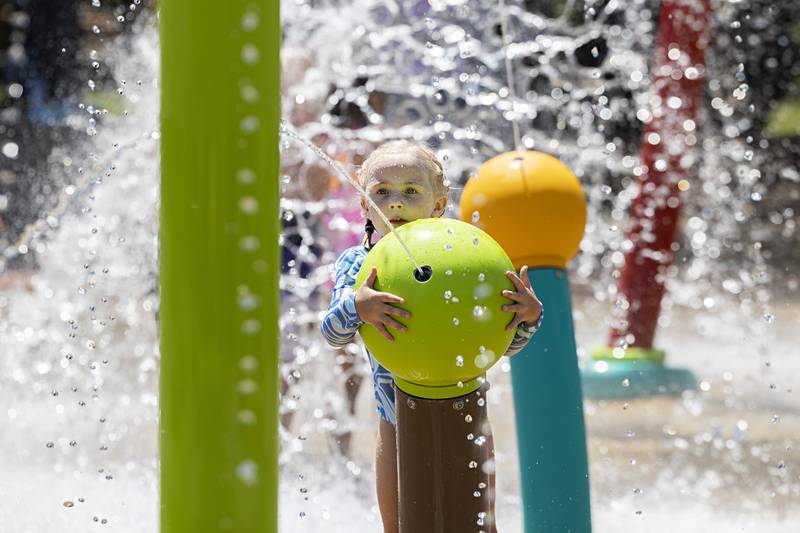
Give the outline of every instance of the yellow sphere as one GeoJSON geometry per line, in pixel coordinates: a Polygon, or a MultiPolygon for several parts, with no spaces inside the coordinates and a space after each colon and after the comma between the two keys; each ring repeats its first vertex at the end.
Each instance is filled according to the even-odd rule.
{"type": "Polygon", "coordinates": [[[579,181],[566,165],[552,156],[536,151],[502,153],[484,163],[478,170],[477,174],[466,183],[461,200],[460,213],[463,220],[472,222],[493,237],[507,252],[517,269],[526,264],[530,267],[549,267],[566,268],[566,262],[577,253],[584,232],[586,220],[586,200],[579,181]]]}

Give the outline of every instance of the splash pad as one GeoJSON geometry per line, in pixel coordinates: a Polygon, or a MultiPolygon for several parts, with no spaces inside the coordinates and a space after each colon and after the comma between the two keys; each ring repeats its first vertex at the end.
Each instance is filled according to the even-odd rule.
{"type": "MultiPolygon", "coordinates": [[[[84,531],[89,527],[147,533],[157,531],[156,392],[152,385],[159,364],[155,341],[154,253],[157,126],[152,111],[159,106],[152,89],[157,76],[157,40],[150,26],[130,46],[105,59],[120,67],[115,82],[126,91],[127,120],[110,115],[98,121],[99,135],[66,152],[74,159],[71,180],[79,165],[105,180],[87,190],[44,236],[26,244],[41,262],[30,292],[5,288],[0,299],[5,429],[3,470],[15,487],[3,496],[15,505],[0,506],[1,521],[17,531],[84,531]],[[144,139],[132,149],[113,156],[116,172],[104,164],[95,172],[82,158],[83,150],[104,154],[129,136],[144,139]],[[114,326],[98,332],[87,305],[96,305],[98,319],[114,326]],[[95,220],[101,221],[99,234],[88,234],[95,220]]],[[[721,123],[697,123],[705,139],[703,161],[685,209],[683,262],[676,262],[658,338],[674,364],[692,369],[700,380],[700,389],[675,398],[628,401],[590,401],[586,407],[595,507],[595,530],[664,532],[714,527],[769,532],[795,531],[797,489],[789,474],[795,464],[797,425],[793,399],[798,389],[791,327],[795,322],[791,278],[780,280],[766,254],[777,232],[791,230],[774,221],[765,226],[749,208],[757,191],[768,202],[777,199],[763,188],[777,153],[745,143],[745,135],[721,138],[718,134],[742,118],[740,106],[763,105],[749,96],[737,104],[729,99],[736,65],[710,63],[708,95],[732,104],[733,117],[708,109],[721,123]],[[764,172],[764,180],[738,182],[733,168],[764,172]],[[732,244],[722,239],[731,233],[742,246],[731,259],[732,244]],[[708,261],[716,246],[726,261],[708,261]],[[764,244],[761,255],[753,245],[755,239],[764,244]],[[742,205],[744,220],[733,220],[742,205]]],[[[634,5],[621,21],[605,12],[576,26],[579,34],[620,28],[595,79],[590,69],[577,70],[569,48],[562,62],[555,46],[545,55],[558,78],[537,67],[538,114],[534,129],[522,128],[522,137],[564,158],[585,184],[590,217],[584,244],[570,271],[579,358],[585,362],[593,348],[605,342],[607,308],[614,305],[612,274],[621,240],[617,211],[625,211],[627,185],[612,178],[636,170],[636,149],[613,139],[622,118],[648,106],[639,101],[649,76],[636,60],[640,44],[647,42],[652,16],[634,5]],[[619,86],[630,85],[637,102],[618,108],[619,86]],[[613,113],[604,136],[591,135],[606,108],[613,113]],[[549,80],[568,80],[574,88],[550,95],[549,80]],[[581,109],[582,97],[597,105],[594,124],[581,109]],[[607,107],[593,91],[601,85],[606,88],[607,107]],[[624,84],[602,78],[613,71],[624,84]],[[644,74],[644,84],[635,84],[636,71],[644,74]],[[563,122],[568,128],[544,137],[563,122]]],[[[283,408],[295,410],[295,424],[285,437],[280,526],[288,531],[348,531],[378,527],[369,484],[370,438],[371,406],[364,395],[355,418],[354,466],[335,493],[328,492],[330,468],[343,460],[325,445],[336,419],[325,409],[337,396],[311,386],[310,377],[331,374],[312,337],[287,338],[288,328],[281,340],[299,353],[302,378],[297,395],[285,397],[283,408]]],[[[442,111],[453,129],[439,149],[450,156],[449,167],[475,166],[501,149],[492,144],[505,129],[474,100],[465,115],[481,114],[477,157],[450,137],[470,132],[457,107],[461,92],[440,75],[441,94],[418,97],[395,109],[429,118],[442,111]]],[[[713,48],[754,57],[753,37],[766,39],[781,23],[773,18],[780,6],[759,11],[771,24],[754,35],[742,10],[755,4],[744,1],[717,15],[713,48]],[[741,33],[746,44],[732,40],[741,33]]],[[[316,12],[301,14],[302,4],[287,6],[287,29],[321,50],[358,38],[351,28],[331,39],[333,18],[321,3],[316,12]]],[[[498,440],[499,517],[505,531],[517,531],[519,516],[516,446],[509,438],[498,440]]],[[[405,7],[389,3],[383,14],[360,2],[355,16],[341,3],[336,15],[364,22],[367,31],[403,28],[405,7]]],[[[511,2],[513,30],[532,43],[535,36],[582,47],[582,37],[563,34],[557,12],[543,15],[542,25],[519,31],[523,13],[511,2]]],[[[502,362],[493,369],[492,410],[496,433],[513,435],[513,424],[497,406],[510,403],[509,368],[502,362]]],[[[479,29],[491,16],[458,18],[437,10],[432,19],[465,28],[482,59],[496,47],[489,33],[479,29]]],[[[591,61],[601,61],[605,52],[600,38],[581,48],[591,61]]],[[[300,325],[320,310],[313,301],[294,308],[300,325]]],[[[380,41],[353,59],[353,64],[369,64],[369,54],[386,54],[380,41]]],[[[474,85],[484,102],[497,90],[488,85],[474,85]]],[[[435,38],[433,52],[457,48],[435,38]]],[[[414,126],[431,138],[438,134],[421,121],[414,126]]],[[[419,71],[403,80],[409,92],[418,80],[419,71]]],[[[288,274],[297,294],[305,296],[305,286],[288,274]]],[[[426,48],[414,35],[401,43],[426,48]]],[[[341,86],[348,97],[364,88],[341,86]]],[[[345,138],[359,140],[361,133],[344,131],[345,138]]],[[[482,80],[497,78],[490,65],[482,80]]],[[[420,18],[418,30],[428,38],[420,18]]],[[[299,218],[303,204],[294,203],[299,218]]],[[[340,72],[329,78],[340,83],[340,72]]]]}

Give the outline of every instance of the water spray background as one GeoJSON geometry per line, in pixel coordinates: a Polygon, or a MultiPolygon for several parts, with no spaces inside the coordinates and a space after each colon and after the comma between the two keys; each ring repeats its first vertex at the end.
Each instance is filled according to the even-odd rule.
{"type": "MultiPolygon", "coordinates": [[[[671,364],[689,366],[703,379],[703,391],[672,400],[587,404],[596,530],[690,531],[713,524],[722,530],[787,531],[800,514],[797,439],[800,364],[789,331],[799,321],[796,272],[781,272],[797,243],[789,185],[796,187],[796,172],[775,157],[777,147],[747,141],[747,123],[758,119],[736,63],[726,62],[734,53],[710,62],[708,101],[697,129],[703,148],[684,214],[681,256],[672,273],[657,343],[668,351],[671,364]]],[[[91,527],[128,532],[157,531],[157,349],[158,43],[153,22],[143,24],[130,41],[103,52],[124,97],[127,115],[93,115],[85,108],[71,120],[87,137],[50,155],[53,182],[78,184],[64,216],[44,220],[52,229],[25,245],[40,258],[31,293],[14,289],[0,293],[0,364],[4,430],[0,432],[1,466],[7,480],[0,487],[0,523],[12,531],[84,531],[91,527]]],[[[314,63],[284,95],[283,115],[304,135],[322,145],[332,155],[365,153],[385,137],[406,137],[429,142],[444,161],[457,199],[459,186],[481,161],[511,147],[510,104],[505,98],[503,60],[495,8],[464,2],[330,2],[283,2],[284,49],[313,49],[314,63]],[[358,107],[371,125],[355,130],[358,107]]],[[[521,100],[523,145],[559,155],[579,175],[589,198],[589,222],[580,255],[570,265],[580,357],[602,343],[612,319],[616,270],[622,265],[625,211],[633,196],[638,149],[637,117],[648,108],[647,59],[655,14],[653,2],[610,2],[581,25],[529,13],[514,4],[507,6],[521,100]],[[575,50],[600,35],[612,36],[602,69],[578,65],[575,50]]],[[[297,258],[318,255],[317,267],[305,272],[299,262],[283,275],[282,351],[294,361],[282,370],[294,382],[281,407],[293,414],[291,427],[283,432],[281,518],[283,531],[379,529],[372,483],[371,447],[375,422],[368,381],[361,387],[355,417],[347,417],[342,375],[317,331],[330,265],[350,231],[358,232],[361,225],[344,217],[356,202],[351,195],[325,200],[299,193],[320,177],[310,152],[284,141],[284,245],[295,232],[304,236],[297,258]],[[347,429],[354,433],[350,457],[340,455],[335,437],[347,429]]],[[[499,521],[505,531],[518,531],[519,517],[508,366],[501,364],[492,373],[491,413],[498,445],[499,521]]],[[[715,47],[737,47],[734,8],[723,2],[715,12],[715,31],[731,38],[715,40],[715,47]]],[[[602,54],[602,43],[594,41],[586,57],[602,54]]],[[[362,358],[356,370],[367,372],[362,358]]]]}

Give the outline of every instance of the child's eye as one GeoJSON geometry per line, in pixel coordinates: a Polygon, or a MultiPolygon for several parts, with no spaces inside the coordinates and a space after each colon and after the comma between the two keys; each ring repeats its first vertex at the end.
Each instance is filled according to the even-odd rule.
{"type": "Polygon", "coordinates": [[[405,190],[406,195],[407,194],[416,194],[417,192],[417,190],[411,187],[410,187],[405,190]]]}
{"type": "Polygon", "coordinates": [[[384,188],[380,188],[376,190],[375,193],[379,195],[383,195],[388,193],[388,189],[384,188]]]}

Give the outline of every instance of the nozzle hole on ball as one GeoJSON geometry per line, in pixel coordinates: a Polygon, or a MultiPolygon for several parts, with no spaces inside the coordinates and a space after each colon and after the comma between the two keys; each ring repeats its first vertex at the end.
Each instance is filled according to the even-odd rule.
{"type": "Polygon", "coordinates": [[[414,269],[413,274],[416,280],[422,283],[426,282],[431,279],[432,275],[432,268],[428,265],[423,265],[418,269],[414,269]]]}

